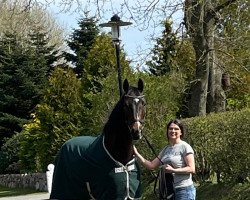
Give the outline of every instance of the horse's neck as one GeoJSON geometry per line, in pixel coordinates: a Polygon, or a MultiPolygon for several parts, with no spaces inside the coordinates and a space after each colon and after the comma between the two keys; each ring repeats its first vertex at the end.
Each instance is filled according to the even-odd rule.
{"type": "Polygon", "coordinates": [[[111,114],[107,123],[105,124],[104,129],[104,133],[105,137],[104,142],[106,148],[114,159],[125,165],[133,158],[133,151],[132,140],[129,129],[125,122],[123,110],[123,106],[124,102],[123,101],[119,101],[113,110],[111,114]]]}
{"type": "Polygon", "coordinates": [[[116,133],[116,135],[106,134],[105,136],[104,143],[106,148],[113,158],[118,161],[124,165],[126,165],[133,157],[133,151],[132,140],[131,138],[121,137],[122,133],[120,132],[121,133],[116,133]]]}

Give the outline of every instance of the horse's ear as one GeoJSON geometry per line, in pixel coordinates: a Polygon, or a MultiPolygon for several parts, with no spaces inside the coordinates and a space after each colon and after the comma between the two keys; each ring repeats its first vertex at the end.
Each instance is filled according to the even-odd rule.
{"type": "Polygon", "coordinates": [[[138,83],[138,89],[141,93],[142,92],[144,88],[144,84],[141,78],[140,80],[139,78],[138,83]]]}
{"type": "Polygon", "coordinates": [[[127,93],[129,88],[129,84],[127,79],[125,79],[123,83],[123,89],[125,93],[127,93]]]}

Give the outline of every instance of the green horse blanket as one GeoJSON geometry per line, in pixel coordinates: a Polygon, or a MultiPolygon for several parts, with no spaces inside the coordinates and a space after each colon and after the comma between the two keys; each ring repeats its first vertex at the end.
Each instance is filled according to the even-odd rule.
{"type": "Polygon", "coordinates": [[[112,157],[106,149],[104,145],[104,135],[97,136],[99,137],[84,136],[76,137],[67,141],[60,150],[55,161],[55,167],[53,176],[52,189],[50,199],[72,199],[87,200],[91,199],[102,200],[115,200],[136,199],[140,199],[141,192],[140,177],[140,173],[138,163],[133,159],[125,165],[121,164],[112,157]]]}

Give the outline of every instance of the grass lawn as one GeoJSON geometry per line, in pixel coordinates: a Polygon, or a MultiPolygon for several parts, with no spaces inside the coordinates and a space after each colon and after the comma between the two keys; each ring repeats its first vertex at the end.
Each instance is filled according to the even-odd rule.
{"type": "Polygon", "coordinates": [[[37,191],[32,189],[24,188],[10,188],[2,186],[0,186],[0,198],[3,197],[15,196],[28,194],[37,193],[39,192],[37,191]]]}
{"type": "MultiPolygon", "coordinates": [[[[197,191],[196,200],[250,200],[250,183],[240,184],[231,185],[223,183],[219,184],[207,183],[204,184],[196,187],[197,191]]],[[[158,200],[153,192],[153,184],[149,184],[151,185],[147,187],[143,190],[143,200],[158,200]]]]}
{"type": "MultiPolygon", "coordinates": [[[[250,200],[250,183],[233,185],[223,184],[217,184],[207,183],[203,185],[198,187],[197,188],[197,200],[250,200]]],[[[31,189],[11,188],[0,186],[0,198],[3,197],[15,196],[29,194],[35,193],[39,193],[38,191],[31,189]]],[[[158,200],[152,192],[151,188],[150,190],[144,191],[144,198],[142,199],[153,200],[158,200]]]]}
{"type": "Polygon", "coordinates": [[[250,183],[232,185],[226,184],[215,184],[207,183],[203,185],[198,187],[197,190],[197,200],[250,200],[250,183]]]}

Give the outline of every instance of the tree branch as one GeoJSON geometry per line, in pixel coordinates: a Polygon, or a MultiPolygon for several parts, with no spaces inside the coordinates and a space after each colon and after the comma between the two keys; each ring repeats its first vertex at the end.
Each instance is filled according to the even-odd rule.
{"type": "Polygon", "coordinates": [[[214,12],[216,12],[220,11],[220,10],[225,8],[226,7],[237,1],[238,0],[230,0],[226,1],[223,3],[214,8],[214,12]]]}
{"type": "Polygon", "coordinates": [[[232,55],[231,54],[219,49],[216,50],[224,54],[229,57],[235,62],[243,69],[247,72],[250,72],[244,65],[241,64],[243,63],[241,63],[232,55]]]}
{"type": "Polygon", "coordinates": [[[226,1],[215,7],[209,9],[206,16],[206,20],[207,22],[211,20],[212,19],[216,18],[218,12],[228,6],[237,1],[238,0],[230,0],[226,1]]]}

